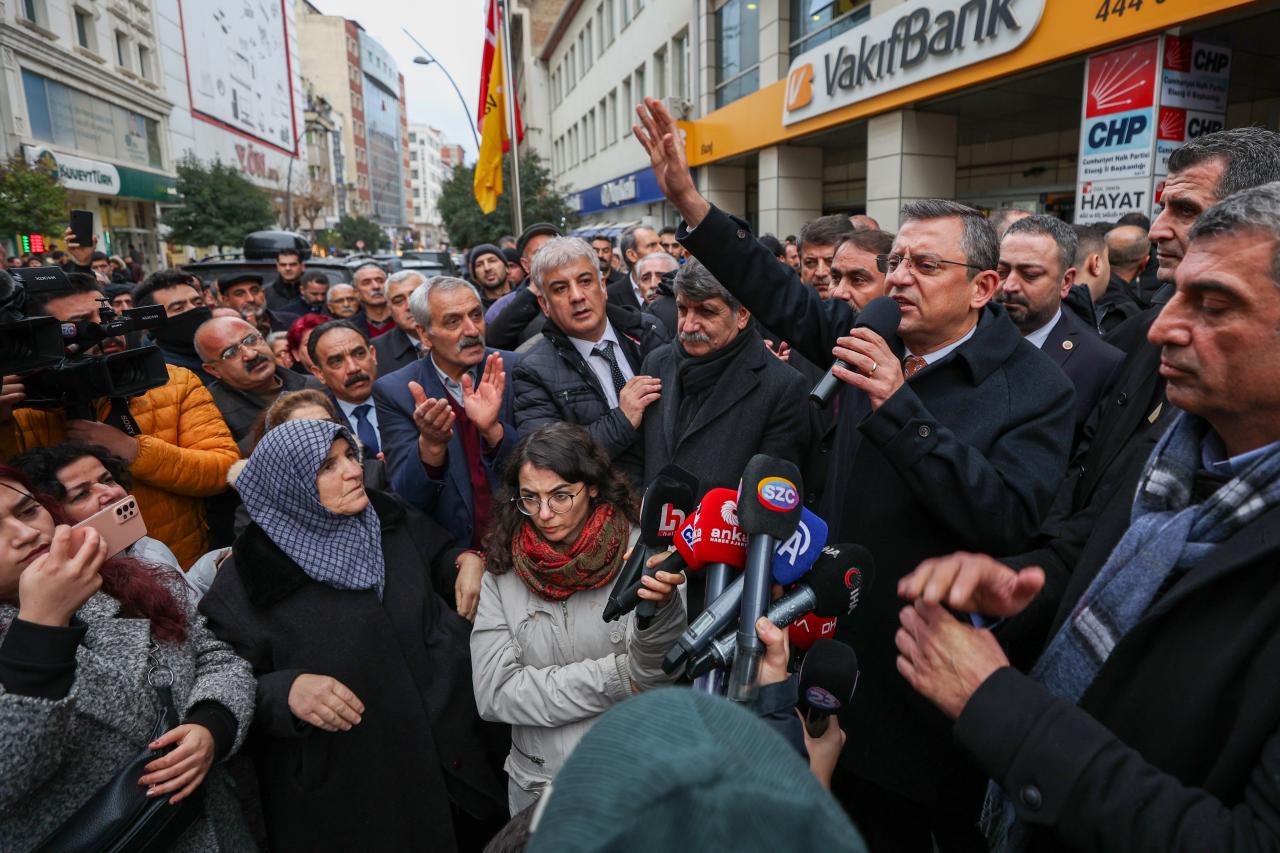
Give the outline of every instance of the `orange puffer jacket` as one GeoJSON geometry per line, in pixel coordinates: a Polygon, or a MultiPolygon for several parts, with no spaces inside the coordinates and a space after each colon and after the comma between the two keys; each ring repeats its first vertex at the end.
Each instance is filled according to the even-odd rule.
{"type": "MultiPolygon", "coordinates": [[[[227,489],[226,476],[230,467],[239,457],[238,448],[216,405],[198,377],[188,369],[167,364],[169,382],[129,401],[129,410],[140,430],[138,455],[130,465],[137,500],[150,536],[169,546],[185,571],[207,550],[208,542],[204,499],[227,489]]],[[[21,408],[14,411],[12,421],[0,425],[0,456],[7,459],[25,450],[56,445],[66,440],[64,412],[21,408]]],[[[105,398],[96,404],[97,420],[104,420],[110,406],[105,398]]]]}

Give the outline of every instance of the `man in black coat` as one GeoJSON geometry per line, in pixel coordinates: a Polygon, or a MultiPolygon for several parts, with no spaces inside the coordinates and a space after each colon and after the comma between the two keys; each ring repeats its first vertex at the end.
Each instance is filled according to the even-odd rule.
{"type": "Polygon", "coordinates": [[[645,308],[644,290],[639,279],[639,262],[643,257],[663,251],[656,230],[646,225],[633,225],[624,230],[620,239],[622,254],[629,271],[622,277],[606,284],[607,299],[610,305],[641,310],[645,308]]]}
{"type": "Polygon", "coordinates": [[[263,289],[268,308],[272,310],[298,314],[303,313],[286,306],[300,298],[300,291],[306,270],[304,261],[297,249],[284,249],[277,253],[276,264],[277,276],[263,289]]]}
{"type": "Polygon", "coordinates": [[[615,269],[613,265],[614,251],[613,239],[606,234],[596,234],[590,238],[590,244],[595,251],[599,260],[600,272],[608,289],[617,283],[627,278],[627,274],[619,269],[615,269]]]}
{"type": "Polygon", "coordinates": [[[666,464],[674,463],[698,477],[703,491],[718,487],[736,488],[750,457],[760,452],[799,464],[808,436],[808,388],[802,376],[768,351],[746,308],[695,259],[681,267],[674,284],[680,320],[676,340],[649,353],[640,370],[660,380],[665,392],[644,412],[645,483],[648,484],[666,464]]]}
{"type": "Polygon", "coordinates": [[[1280,664],[1280,544],[1274,534],[1280,522],[1280,363],[1272,356],[1280,315],[1280,284],[1272,262],[1280,245],[1280,185],[1272,183],[1230,196],[1198,219],[1176,271],[1176,292],[1150,330],[1150,342],[1159,347],[1169,402],[1179,409],[1130,502],[1133,521],[1113,551],[1093,549],[1057,604],[1049,645],[1030,677],[1013,669],[989,634],[959,621],[941,606],[1005,618],[1021,611],[1045,582],[1039,568],[1018,572],[981,555],[959,555],[922,566],[900,591],[917,602],[903,612],[902,667],[915,687],[956,720],[955,736],[1000,787],[992,825],[1019,850],[1265,850],[1280,846],[1280,793],[1273,783],[1280,760],[1280,685],[1271,675],[1280,664]],[[1110,611],[1115,587],[1140,605],[1110,611]],[[946,673],[932,664],[945,658],[946,673]]]}
{"type": "Polygon", "coordinates": [[[1024,340],[1001,307],[989,304],[997,288],[998,247],[989,223],[975,211],[952,202],[932,201],[908,205],[886,269],[891,294],[904,310],[898,333],[908,355],[906,365],[883,338],[867,328],[852,329],[853,313],[843,300],[823,300],[761,246],[743,223],[712,207],[694,188],[674,121],[661,103],[648,98],[637,138],[649,153],[658,182],[687,225],[680,241],[766,325],[819,365],[831,365],[835,356],[850,366],[833,368],[843,387],[833,404],[840,408],[823,511],[834,541],[853,541],[867,547],[875,557],[879,579],[837,634],[857,650],[861,674],[858,698],[842,713],[842,728],[851,734],[832,786],[873,849],[897,850],[970,850],[982,844],[972,821],[983,791],[978,773],[950,744],[948,720],[913,692],[896,668],[897,581],[925,558],[994,542],[1017,548],[1034,534],[1062,478],[1071,441],[1073,394],[1069,381],[1046,356],[1024,340]]]}
{"type": "Polygon", "coordinates": [[[997,271],[1001,280],[1001,287],[997,298],[1026,339],[1051,357],[1071,380],[1075,390],[1076,430],[1080,430],[1124,356],[1120,350],[1103,341],[1092,328],[1065,306],[1064,300],[1073,286],[1075,269],[1071,265],[1076,255],[1077,237],[1071,226],[1055,217],[1039,214],[1018,219],[1008,228],[1000,245],[1000,261],[997,271]]]}
{"type": "Polygon", "coordinates": [[[531,281],[540,307],[547,317],[541,340],[526,352],[513,372],[516,424],[523,435],[551,422],[564,421],[584,426],[615,463],[638,482],[645,472],[640,431],[645,410],[660,397],[661,381],[643,374],[641,367],[646,355],[669,340],[657,318],[636,311],[607,305],[595,251],[579,237],[553,238],[540,249],[532,264],[531,281]]]}
{"type": "Polygon", "coordinates": [[[424,351],[418,327],[413,318],[408,298],[425,280],[421,274],[412,270],[403,270],[388,277],[386,292],[396,324],[395,329],[373,340],[373,346],[381,374],[386,375],[418,360],[424,351]]]}

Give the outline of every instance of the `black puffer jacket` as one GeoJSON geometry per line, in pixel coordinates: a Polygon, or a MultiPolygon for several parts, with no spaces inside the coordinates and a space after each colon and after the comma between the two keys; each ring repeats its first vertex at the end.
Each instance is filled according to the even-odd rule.
{"type": "MultiPolygon", "coordinates": [[[[586,427],[593,439],[638,483],[643,475],[642,434],[631,425],[619,407],[611,408],[596,375],[563,332],[549,318],[543,329],[543,339],[525,353],[513,372],[516,423],[522,436],[554,421],[565,421],[586,427]]],[[[634,374],[641,375],[641,364],[647,354],[668,341],[668,333],[657,317],[607,305],[606,314],[620,340],[622,350],[634,374]]]]}

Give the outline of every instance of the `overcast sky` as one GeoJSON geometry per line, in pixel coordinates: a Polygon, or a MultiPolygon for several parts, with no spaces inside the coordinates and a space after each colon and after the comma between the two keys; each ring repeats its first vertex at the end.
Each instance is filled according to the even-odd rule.
{"type": "Polygon", "coordinates": [[[463,145],[469,162],[474,161],[476,149],[463,106],[442,71],[434,65],[414,65],[413,58],[421,53],[401,28],[408,29],[452,75],[472,115],[479,104],[479,82],[486,0],[311,0],[325,14],[340,15],[356,21],[391,53],[404,77],[408,118],[411,123],[427,123],[443,131],[446,141],[463,145]]]}

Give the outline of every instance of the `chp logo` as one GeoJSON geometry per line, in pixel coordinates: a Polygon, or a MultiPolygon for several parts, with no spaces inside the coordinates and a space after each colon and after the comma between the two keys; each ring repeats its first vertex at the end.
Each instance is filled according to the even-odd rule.
{"type": "Polygon", "coordinates": [[[728,525],[735,528],[739,527],[739,522],[737,512],[737,505],[736,500],[726,500],[721,507],[721,519],[728,525]]]}
{"type": "Polygon", "coordinates": [[[775,512],[788,512],[794,510],[799,504],[800,498],[798,490],[794,483],[782,477],[767,477],[758,483],[758,497],[762,505],[775,512]]]}
{"type": "Polygon", "coordinates": [[[812,64],[805,63],[792,69],[788,77],[785,108],[788,113],[802,108],[810,104],[813,99],[813,88],[814,70],[812,64]]]}

